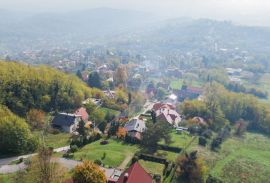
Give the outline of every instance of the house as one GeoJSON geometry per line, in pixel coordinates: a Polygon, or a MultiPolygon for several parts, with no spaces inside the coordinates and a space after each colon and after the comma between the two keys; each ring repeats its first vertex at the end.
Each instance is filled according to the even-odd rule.
{"type": "Polygon", "coordinates": [[[146,130],[146,126],[144,121],[136,118],[135,118],[131,120],[125,124],[124,129],[125,127],[128,133],[126,134],[131,137],[135,138],[139,140],[141,140],[141,134],[146,130]]]}
{"type": "Polygon", "coordinates": [[[178,103],[178,99],[177,95],[173,94],[172,94],[168,96],[167,96],[164,102],[165,103],[173,105],[176,105],[177,101],[178,103]]]}
{"type": "Polygon", "coordinates": [[[176,108],[174,105],[166,103],[162,103],[158,102],[160,103],[155,103],[152,108],[152,110],[156,111],[161,109],[162,108],[168,108],[172,110],[175,110],[176,108]]]}
{"type": "Polygon", "coordinates": [[[81,118],[84,122],[88,122],[89,116],[85,108],[84,107],[80,107],[80,108],[76,110],[74,114],[77,116],[81,116],[81,118]]]}
{"type": "Polygon", "coordinates": [[[111,90],[105,90],[102,92],[106,95],[105,96],[111,99],[114,99],[116,95],[116,92],[111,90]]]}
{"type": "Polygon", "coordinates": [[[127,169],[127,170],[123,172],[116,183],[152,183],[153,181],[153,179],[150,174],[147,173],[138,162],[136,162],[131,166],[127,169]]]}
{"type": "Polygon", "coordinates": [[[182,90],[178,90],[174,91],[178,97],[178,98],[180,101],[184,101],[186,99],[190,99],[190,100],[198,98],[203,92],[203,89],[201,88],[189,86],[183,85],[181,89],[182,90]]]}
{"type": "Polygon", "coordinates": [[[169,123],[169,124],[175,126],[173,127],[178,127],[179,123],[182,121],[182,117],[176,110],[168,108],[169,107],[164,107],[160,108],[161,109],[155,111],[156,113],[157,120],[161,121],[165,121],[169,123]]]}
{"type": "Polygon", "coordinates": [[[81,117],[82,116],[73,114],[65,113],[59,113],[53,118],[52,125],[53,127],[64,131],[65,132],[72,133],[76,131],[78,124],[81,119],[81,117]]]}

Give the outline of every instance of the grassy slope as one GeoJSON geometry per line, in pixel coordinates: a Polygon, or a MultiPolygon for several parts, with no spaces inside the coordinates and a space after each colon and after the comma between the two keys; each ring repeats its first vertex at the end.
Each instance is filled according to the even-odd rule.
{"type": "Polygon", "coordinates": [[[102,162],[107,165],[115,167],[119,166],[126,157],[128,155],[133,155],[137,150],[138,152],[138,147],[135,145],[128,145],[121,143],[123,142],[118,142],[114,140],[108,140],[110,144],[104,145],[100,145],[100,141],[97,141],[88,145],[87,145],[74,154],[74,158],[78,160],[82,158],[83,159],[88,159],[93,161],[97,159],[101,159],[104,153],[106,153],[106,157],[102,162]]]}
{"type": "Polygon", "coordinates": [[[149,173],[152,174],[157,174],[162,175],[163,173],[164,165],[159,163],[150,162],[150,161],[139,160],[140,165],[149,173]]]}
{"type": "MultiPolygon", "coordinates": [[[[70,135],[69,133],[61,133],[57,134],[48,134],[44,135],[44,140],[46,145],[50,147],[57,148],[67,146],[69,145],[69,141],[70,135]]],[[[41,137],[41,132],[39,131],[35,131],[34,134],[37,138],[41,138],[42,136],[41,137]]]]}
{"type": "Polygon", "coordinates": [[[247,133],[244,138],[239,138],[233,137],[227,140],[222,144],[222,148],[218,153],[209,151],[209,149],[197,146],[193,148],[198,150],[200,155],[204,157],[209,168],[209,173],[215,176],[221,178],[225,182],[267,182],[270,174],[270,139],[265,136],[257,134],[247,133]]]}
{"type": "Polygon", "coordinates": [[[99,108],[105,113],[110,112],[112,114],[116,116],[120,114],[120,111],[115,110],[103,107],[99,108]]]}

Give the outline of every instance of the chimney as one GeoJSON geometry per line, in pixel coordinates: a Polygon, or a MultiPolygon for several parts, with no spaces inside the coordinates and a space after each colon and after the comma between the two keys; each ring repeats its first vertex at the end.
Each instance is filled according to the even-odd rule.
{"type": "Polygon", "coordinates": [[[124,175],[124,183],[126,183],[128,180],[129,175],[130,174],[126,173],[124,175]]]}

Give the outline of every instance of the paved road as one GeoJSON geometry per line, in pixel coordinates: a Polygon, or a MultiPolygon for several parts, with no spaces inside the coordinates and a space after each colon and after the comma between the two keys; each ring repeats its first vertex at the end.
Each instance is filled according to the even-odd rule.
{"type": "MultiPolygon", "coordinates": [[[[7,158],[0,159],[0,168],[5,165],[7,165],[11,162],[17,160],[21,158],[28,158],[33,156],[37,154],[38,153],[34,153],[32,154],[24,155],[11,157],[7,158]]],[[[66,147],[62,147],[54,149],[54,152],[61,152],[66,151],[71,147],[69,146],[64,146],[66,147]]]]}

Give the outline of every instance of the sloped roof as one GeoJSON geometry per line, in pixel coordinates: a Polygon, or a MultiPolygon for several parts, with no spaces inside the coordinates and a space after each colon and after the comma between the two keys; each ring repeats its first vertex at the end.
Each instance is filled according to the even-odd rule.
{"type": "Polygon", "coordinates": [[[169,108],[162,108],[156,111],[156,116],[161,119],[166,121],[172,125],[176,126],[180,123],[182,119],[181,117],[176,111],[169,108]]]}
{"type": "Polygon", "coordinates": [[[121,175],[117,182],[118,183],[152,183],[152,178],[141,166],[138,162],[136,162],[124,172],[121,175]],[[128,175],[126,182],[125,180],[125,175],[128,175]]]}
{"type": "Polygon", "coordinates": [[[53,125],[62,126],[70,126],[74,124],[76,119],[76,118],[81,117],[81,116],[73,114],[64,113],[61,113],[57,114],[54,118],[52,122],[53,125]]]}
{"type": "Polygon", "coordinates": [[[170,104],[164,103],[155,103],[153,107],[153,111],[154,109],[156,111],[161,109],[162,108],[168,108],[174,110],[175,108],[176,107],[170,104]]]}
{"type": "Polygon", "coordinates": [[[89,116],[85,108],[84,107],[80,107],[80,108],[76,110],[74,114],[77,115],[81,116],[82,118],[82,120],[86,121],[84,122],[88,121],[88,116],[89,116]]]}
{"type": "Polygon", "coordinates": [[[135,118],[126,123],[124,127],[126,128],[128,132],[131,131],[144,132],[146,128],[145,122],[142,120],[135,118]]]}

